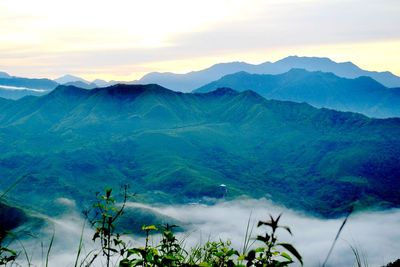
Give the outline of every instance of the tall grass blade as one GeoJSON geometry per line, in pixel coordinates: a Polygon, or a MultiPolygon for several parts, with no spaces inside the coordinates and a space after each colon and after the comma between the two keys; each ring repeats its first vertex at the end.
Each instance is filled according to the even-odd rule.
{"type": "Polygon", "coordinates": [[[50,242],[48,250],[47,249],[46,262],[45,267],[48,267],[49,258],[52,246],[53,246],[54,239],[55,235],[55,231],[53,229],[53,234],[50,242]]]}
{"type": "Polygon", "coordinates": [[[250,243],[252,234],[254,229],[254,223],[251,227],[251,230],[250,227],[251,220],[252,214],[252,212],[251,212],[248,219],[246,227],[246,229],[243,246],[242,251],[242,253],[243,255],[247,253],[248,249],[254,244],[255,240],[252,240],[254,241],[250,243]]]}
{"type": "Polygon", "coordinates": [[[361,249],[357,248],[357,246],[354,246],[350,244],[349,245],[355,257],[356,262],[356,266],[359,267],[367,267],[369,266],[368,261],[366,256],[361,249]]]}
{"type": "Polygon", "coordinates": [[[2,200],[7,194],[9,192],[19,184],[22,180],[26,178],[29,174],[26,174],[16,179],[15,182],[10,185],[0,196],[0,200],[2,200]]]}
{"type": "Polygon", "coordinates": [[[324,262],[321,267],[325,267],[332,252],[339,237],[348,219],[351,214],[351,211],[346,217],[343,222],[338,231],[334,240],[326,257],[324,262]]]}
{"type": "Polygon", "coordinates": [[[74,267],[77,267],[81,252],[82,252],[83,244],[83,237],[84,231],[86,224],[86,219],[83,224],[83,226],[81,232],[79,244],[77,255],[75,261],[74,267]]]}
{"type": "Polygon", "coordinates": [[[31,266],[31,259],[29,257],[26,249],[22,242],[18,239],[17,240],[18,242],[22,248],[23,249],[24,255],[28,264],[28,267],[31,266]]]}

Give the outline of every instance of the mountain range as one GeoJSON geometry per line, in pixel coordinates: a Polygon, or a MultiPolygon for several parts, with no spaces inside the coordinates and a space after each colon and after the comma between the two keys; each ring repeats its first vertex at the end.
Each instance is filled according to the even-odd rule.
{"type": "Polygon", "coordinates": [[[184,203],[223,198],[227,187],[227,199],[244,195],[257,198],[266,197],[278,203],[325,217],[336,216],[347,212],[350,207],[391,207],[400,205],[400,166],[398,162],[400,155],[400,119],[372,119],[359,114],[315,108],[307,104],[286,101],[268,100],[253,91],[238,92],[228,88],[222,88],[206,93],[184,93],[171,91],[158,85],[118,85],[87,90],[71,86],[59,86],[49,94],[39,97],[26,97],[16,101],[0,98],[0,171],[4,181],[13,181],[22,177],[26,180],[16,185],[12,201],[26,203],[30,208],[53,214],[61,209],[56,199],[61,197],[74,199],[79,207],[93,198],[94,192],[108,186],[116,188],[122,184],[131,184],[131,191],[138,193],[141,202],[184,203]]]}
{"type": "Polygon", "coordinates": [[[67,74],[53,80],[59,84],[65,84],[73,82],[79,82],[87,84],[91,83],[90,82],[84,79],[74,75],[67,74]]]}
{"type": "Polygon", "coordinates": [[[0,78],[10,78],[10,75],[8,73],[4,72],[1,72],[0,70],[0,78]]]}
{"type": "Polygon", "coordinates": [[[400,77],[388,72],[383,72],[367,71],[362,69],[350,62],[338,63],[333,61],[328,58],[314,57],[306,57],[290,56],[274,62],[267,62],[257,65],[241,62],[220,63],[199,71],[194,71],[184,74],[177,74],[168,72],[164,73],[154,72],[147,74],[138,80],[122,82],[97,79],[91,82],[79,77],[67,74],[54,80],[51,84],[42,85],[38,88],[36,79],[21,78],[12,76],[4,72],[0,72],[0,97],[16,99],[20,98],[26,95],[40,95],[39,93],[28,89],[34,89],[51,90],[60,84],[64,84],[71,85],[87,89],[110,86],[118,83],[135,84],[150,84],[154,83],[176,91],[189,92],[209,83],[219,79],[223,76],[243,71],[253,74],[281,74],[289,71],[294,68],[303,69],[310,71],[330,72],[340,77],[353,79],[363,76],[370,77],[389,88],[396,87],[400,87],[400,77]],[[6,88],[1,86],[15,86],[16,83],[20,88],[6,88]]]}
{"type": "Polygon", "coordinates": [[[153,83],[159,84],[164,87],[179,91],[189,92],[215,80],[219,79],[223,76],[243,71],[253,74],[273,74],[273,75],[285,73],[294,68],[304,69],[310,71],[315,71],[330,72],[340,77],[349,78],[355,78],[363,76],[369,76],[387,87],[400,87],[400,77],[388,72],[383,72],[367,71],[362,69],[350,62],[338,63],[333,61],[328,58],[290,56],[275,62],[267,62],[256,65],[243,62],[236,62],[216,64],[206,69],[198,71],[193,71],[185,74],[165,73],[154,72],[146,75],[134,83],[142,84],[153,83]]]}
{"type": "Polygon", "coordinates": [[[387,88],[373,79],[365,76],[353,79],[342,78],[337,76],[332,73],[316,72],[309,72],[302,69],[293,69],[286,73],[277,75],[255,74],[250,74],[245,72],[241,72],[225,76],[218,80],[203,86],[193,92],[209,92],[221,87],[228,87],[239,91],[252,90],[268,99],[285,100],[297,102],[305,102],[317,107],[323,107],[343,111],[348,111],[361,113],[368,116],[377,118],[400,117],[400,88],[387,88]]]}
{"type": "Polygon", "coordinates": [[[42,79],[17,77],[11,76],[4,72],[0,72],[0,97],[12,99],[18,99],[28,95],[43,95],[49,92],[58,86],[59,84],[49,79],[41,78],[42,79]]]}
{"type": "Polygon", "coordinates": [[[44,78],[40,78],[42,79],[18,77],[12,76],[5,72],[0,72],[0,97],[4,98],[17,100],[26,96],[41,96],[46,94],[50,92],[58,86],[62,84],[67,85],[71,85],[82,88],[87,89],[92,89],[104,85],[108,85],[108,83],[104,81],[100,80],[96,80],[92,82],[89,82],[79,77],[71,75],[66,75],[61,77],[54,80],[44,78]]]}
{"type": "MultiPolygon", "coordinates": [[[[61,85],[70,85],[78,87],[85,89],[92,89],[97,87],[101,87],[101,80],[96,80],[92,82],[90,82],[86,80],[76,76],[72,75],[65,75],[53,80],[56,82],[61,85]],[[96,83],[98,82],[99,84],[96,83]]],[[[108,83],[105,84],[108,85],[108,83]]]]}

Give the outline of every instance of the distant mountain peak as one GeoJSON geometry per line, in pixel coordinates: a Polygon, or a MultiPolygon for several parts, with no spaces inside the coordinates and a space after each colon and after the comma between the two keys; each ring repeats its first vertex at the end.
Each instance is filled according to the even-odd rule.
{"type": "Polygon", "coordinates": [[[211,92],[217,88],[226,87],[242,92],[249,90],[253,91],[268,99],[273,99],[286,101],[305,102],[319,108],[322,107],[344,111],[349,111],[358,112],[373,117],[386,118],[388,117],[399,116],[400,91],[389,89],[370,77],[366,76],[361,76],[355,79],[343,78],[336,75],[330,72],[315,71],[311,72],[303,69],[296,68],[290,70],[286,73],[274,75],[268,74],[251,74],[243,72],[227,75],[218,80],[205,85],[194,91],[195,93],[206,92],[211,92]]]}
{"type": "Polygon", "coordinates": [[[215,64],[210,67],[209,68],[222,67],[229,65],[237,65],[250,64],[243,61],[232,61],[230,62],[224,62],[215,64]]]}
{"type": "Polygon", "coordinates": [[[91,83],[86,80],[77,76],[72,75],[68,74],[66,74],[54,80],[55,81],[60,84],[64,84],[74,82],[82,82],[88,84],[90,84],[91,83]]]}
{"type": "Polygon", "coordinates": [[[63,97],[78,96],[87,94],[89,91],[89,90],[78,87],[71,85],[59,85],[50,93],[46,96],[44,97],[63,97]]]}
{"type": "Polygon", "coordinates": [[[353,80],[359,81],[363,81],[361,82],[367,83],[371,86],[372,85],[374,85],[376,88],[387,89],[386,87],[374,79],[368,76],[361,76],[356,78],[353,80]]]}
{"type": "Polygon", "coordinates": [[[94,84],[98,87],[105,87],[111,85],[109,84],[111,83],[101,79],[96,79],[91,82],[94,84]]]}
{"type": "Polygon", "coordinates": [[[305,56],[291,55],[277,61],[294,60],[312,60],[325,61],[334,62],[334,61],[327,57],[323,57],[309,56],[305,56]]]}
{"type": "Polygon", "coordinates": [[[0,71],[0,78],[11,78],[11,77],[8,73],[0,71]]]}
{"type": "MultiPolygon", "coordinates": [[[[334,61],[327,57],[317,57],[303,56],[293,55],[284,58],[275,62],[274,64],[283,64],[281,63],[290,64],[299,64],[297,63],[306,64],[344,64],[342,63],[338,63],[334,61]]],[[[350,64],[355,65],[354,64],[350,62],[345,62],[350,64]]],[[[296,68],[295,66],[292,68],[296,68]]]]}
{"type": "Polygon", "coordinates": [[[361,76],[369,76],[387,87],[400,87],[400,77],[396,76],[389,72],[380,72],[363,70],[351,62],[336,62],[326,57],[314,57],[293,55],[273,62],[266,62],[259,64],[250,64],[245,62],[237,61],[215,64],[202,70],[189,72],[184,74],[177,74],[169,72],[154,72],[146,74],[139,80],[133,83],[156,83],[171,89],[184,92],[189,92],[211,82],[219,79],[224,76],[242,71],[252,74],[269,74],[273,75],[285,73],[294,68],[304,69],[308,71],[318,71],[332,73],[339,77],[354,79],[361,76]]]}
{"type": "Polygon", "coordinates": [[[97,94],[109,96],[114,97],[118,97],[124,98],[135,97],[141,94],[148,94],[167,95],[175,93],[181,93],[179,92],[175,92],[156,84],[144,84],[146,85],[138,84],[116,84],[108,87],[98,88],[91,90],[93,94],[97,94]]]}

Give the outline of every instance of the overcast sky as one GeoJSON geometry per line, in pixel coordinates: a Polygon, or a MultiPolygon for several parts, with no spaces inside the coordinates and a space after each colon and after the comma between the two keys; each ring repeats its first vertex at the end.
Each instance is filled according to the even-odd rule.
{"type": "Polygon", "coordinates": [[[364,69],[381,71],[388,70],[400,76],[400,2],[396,0],[247,0],[117,0],[111,1],[101,0],[1,0],[0,5],[0,70],[19,76],[55,78],[67,73],[81,76],[88,79],[101,78],[105,79],[132,80],[152,71],[163,71],[184,72],[201,69],[220,62],[239,61],[258,63],[277,60],[290,55],[329,57],[336,61],[351,61],[364,69]]]}

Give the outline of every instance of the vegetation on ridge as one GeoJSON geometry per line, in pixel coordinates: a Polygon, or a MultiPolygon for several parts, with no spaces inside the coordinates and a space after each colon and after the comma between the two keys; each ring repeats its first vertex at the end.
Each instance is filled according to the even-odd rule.
{"type": "Polygon", "coordinates": [[[74,199],[78,204],[90,199],[94,189],[106,184],[116,188],[119,184],[135,184],[137,192],[143,196],[143,201],[150,203],[186,203],[203,201],[205,199],[233,198],[242,195],[258,198],[267,197],[290,208],[303,210],[327,217],[333,217],[347,213],[348,208],[356,204],[360,207],[382,206],[387,207],[399,205],[400,167],[397,160],[400,156],[400,119],[375,120],[356,114],[314,108],[306,104],[267,100],[252,91],[238,92],[228,89],[221,89],[205,94],[184,94],[171,91],[156,85],[116,85],[112,87],[90,90],[61,86],[47,96],[25,98],[18,101],[0,102],[0,172],[7,181],[26,175],[31,186],[18,185],[18,195],[12,196],[17,200],[30,199],[31,206],[47,214],[59,213],[61,208],[54,200],[61,197],[74,199]],[[221,184],[226,185],[227,193],[221,188],[221,184]]]}

